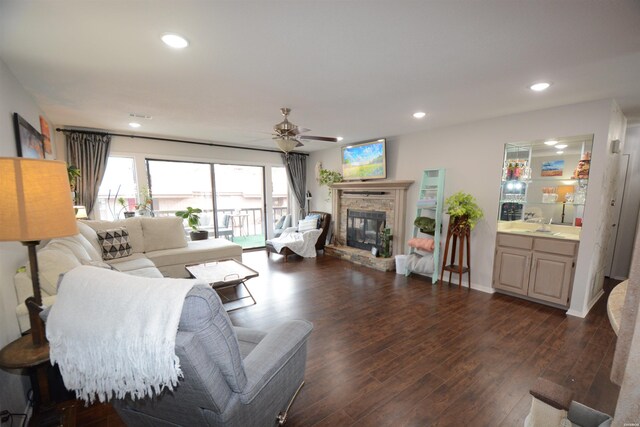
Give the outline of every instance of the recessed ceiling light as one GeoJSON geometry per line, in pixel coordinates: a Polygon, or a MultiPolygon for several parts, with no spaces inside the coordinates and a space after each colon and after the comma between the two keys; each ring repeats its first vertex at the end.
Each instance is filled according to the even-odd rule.
{"type": "Polygon", "coordinates": [[[181,49],[186,48],[189,44],[187,40],[183,37],[176,34],[164,34],[161,38],[164,43],[169,46],[176,49],[181,49]]]}
{"type": "Polygon", "coordinates": [[[135,122],[131,122],[130,121],[129,126],[133,128],[138,128],[142,126],[139,123],[135,122]]]}
{"type": "Polygon", "coordinates": [[[559,150],[555,153],[559,154],[563,154],[565,152],[561,150],[559,150]]]}
{"type": "Polygon", "coordinates": [[[563,149],[568,147],[568,145],[566,144],[559,144],[554,147],[558,149],[563,149]]]}
{"type": "Polygon", "coordinates": [[[336,138],[338,142],[342,141],[344,138],[340,136],[339,136],[336,138]]]}
{"type": "Polygon", "coordinates": [[[551,84],[547,82],[540,82],[530,85],[529,87],[531,90],[539,92],[539,91],[543,91],[547,89],[551,86],[551,84]]]}
{"type": "Polygon", "coordinates": [[[425,117],[426,115],[426,113],[424,112],[417,112],[413,114],[413,117],[417,119],[421,119],[425,117]]]}
{"type": "Polygon", "coordinates": [[[552,146],[557,144],[559,142],[555,140],[547,140],[549,141],[545,141],[544,144],[547,145],[552,146]]]}

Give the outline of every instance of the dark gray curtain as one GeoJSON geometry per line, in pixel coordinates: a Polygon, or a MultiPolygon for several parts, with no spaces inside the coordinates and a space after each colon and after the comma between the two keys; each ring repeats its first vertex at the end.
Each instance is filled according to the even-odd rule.
{"type": "Polygon", "coordinates": [[[105,173],[106,166],[110,151],[111,136],[106,134],[66,131],[67,161],[69,165],[73,165],[79,168],[81,174],[76,186],[76,203],[85,206],[89,215],[90,215],[97,200],[98,190],[105,173]]]}
{"type": "Polygon", "coordinates": [[[286,170],[289,183],[300,206],[299,219],[304,218],[305,214],[306,200],[306,157],[308,156],[292,153],[283,153],[282,157],[286,170]]]}

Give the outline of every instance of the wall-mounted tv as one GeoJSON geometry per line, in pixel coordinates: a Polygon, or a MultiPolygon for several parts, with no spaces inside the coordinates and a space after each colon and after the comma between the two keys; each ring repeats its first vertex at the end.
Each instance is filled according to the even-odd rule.
{"type": "Polygon", "coordinates": [[[386,178],[386,143],[385,139],[378,139],[378,140],[349,145],[342,148],[342,172],[344,180],[357,180],[380,179],[386,178]]]}

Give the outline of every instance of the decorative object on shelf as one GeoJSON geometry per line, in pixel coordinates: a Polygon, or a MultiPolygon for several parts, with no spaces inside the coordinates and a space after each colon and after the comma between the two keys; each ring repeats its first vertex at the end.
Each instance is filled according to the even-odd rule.
{"type": "Polygon", "coordinates": [[[391,241],[393,237],[392,233],[390,228],[386,228],[380,232],[380,246],[381,244],[380,253],[381,257],[385,258],[389,258],[391,255],[391,241]]]}
{"type": "Polygon", "coordinates": [[[544,177],[554,177],[563,175],[564,164],[564,160],[553,160],[551,161],[547,161],[542,163],[541,176],[544,177]]]}
{"type": "Polygon", "coordinates": [[[198,227],[200,224],[200,218],[198,214],[202,213],[202,209],[198,208],[187,207],[186,210],[177,211],[175,215],[184,219],[187,220],[187,223],[192,230],[190,233],[191,241],[202,240],[206,240],[208,237],[208,231],[204,230],[200,230],[198,227]]]}
{"type": "Polygon", "coordinates": [[[471,231],[483,216],[483,212],[479,206],[478,206],[474,197],[467,193],[461,192],[457,192],[446,199],[445,203],[446,209],[446,213],[450,215],[450,223],[454,223],[457,228],[469,228],[471,231]]]}
{"type": "Polygon", "coordinates": [[[343,177],[341,173],[330,170],[321,168],[319,174],[319,181],[318,181],[320,185],[325,185],[329,187],[328,193],[329,199],[331,196],[331,190],[330,186],[335,183],[342,182],[343,177]]]}
{"type": "Polygon", "coordinates": [[[574,171],[572,175],[572,179],[588,179],[589,175],[591,155],[591,152],[587,152],[583,153],[579,162],[574,171]]]}
{"type": "Polygon", "coordinates": [[[543,187],[542,190],[543,193],[542,198],[542,203],[556,203],[558,199],[557,188],[555,187],[543,187]]]}
{"type": "Polygon", "coordinates": [[[418,228],[422,233],[433,235],[436,229],[436,222],[435,218],[426,217],[422,216],[418,216],[414,221],[414,226],[418,228]]]}
{"type": "Polygon", "coordinates": [[[509,160],[504,162],[502,178],[503,181],[527,181],[531,179],[531,169],[528,164],[527,160],[515,159],[517,160],[509,160]]]}

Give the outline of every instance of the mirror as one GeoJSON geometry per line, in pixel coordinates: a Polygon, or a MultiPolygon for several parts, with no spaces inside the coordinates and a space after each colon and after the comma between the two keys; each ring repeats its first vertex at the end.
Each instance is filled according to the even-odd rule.
{"type": "Polygon", "coordinates": [[[578,136],[507,144],[505,146],[499,205],[498,221],[521,221],[572,226],[581,226],[587,193],[589,169],[591,161],[593,135],[578,136]]]}

